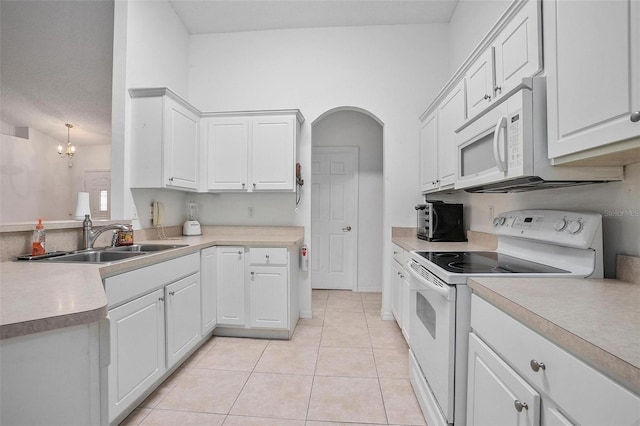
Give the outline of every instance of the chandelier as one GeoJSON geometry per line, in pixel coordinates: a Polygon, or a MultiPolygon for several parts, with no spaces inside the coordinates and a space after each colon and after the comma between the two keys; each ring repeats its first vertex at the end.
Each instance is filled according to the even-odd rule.
{"type": "Polygon", "coordinates": [[[68,131],[68,139],[66,147],[66,150],[62,145],[58,145],[57,151],[60,156],[60,157],[65,158],[72,159],[75,154],[75,146],[73,146],[70,142],[70,129],[74,127],[73,126],[72,124],[66,123],[65,126],[67,127],[68,131]]]}

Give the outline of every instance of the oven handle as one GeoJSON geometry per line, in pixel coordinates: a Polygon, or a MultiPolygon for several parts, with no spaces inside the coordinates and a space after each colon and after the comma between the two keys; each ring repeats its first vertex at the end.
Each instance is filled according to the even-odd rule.
{"type": "Polygon", "coordinates": [[[406,270],[421,284],[431,290],[437,293],[448,300],[450,297],[450,292],[449,290],[436,285],[418,274],[411,268],[411,260],[406,265],[406,270]]]}

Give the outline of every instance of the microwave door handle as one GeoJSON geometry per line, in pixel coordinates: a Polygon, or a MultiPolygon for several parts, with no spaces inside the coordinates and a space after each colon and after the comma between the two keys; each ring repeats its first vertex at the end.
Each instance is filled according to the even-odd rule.
{"type": "Polygon", "coordinates": [[[506,132],[507,128],[507,118],[503,115],[499,120],[497,124],[494,132],[493,149],[495,162],[497,167],[500,172],[506,172],[506,161],[502,159],[499,148],[500,134],[501,131],[504,127],[504,132],[505,148],[507,136],[506,132]]]}

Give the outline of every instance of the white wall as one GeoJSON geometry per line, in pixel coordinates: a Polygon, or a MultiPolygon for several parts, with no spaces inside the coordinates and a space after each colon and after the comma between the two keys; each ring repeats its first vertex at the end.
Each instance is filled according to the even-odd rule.
{"type": "Polygon", "coordinates": [[[640,245],[637,240],[640,233],[640,164],[625,166],[625,181],[565,188],[510,194],[470,194],[462,192],[449,195],[435,195],[428,198],[465,203],[465,228],[485,232],[491,232],[489,213],[490,206],[494,206],[496,214],[506,211],[529,208],[548,208],[575,211],[591,211],[603,214],[603,235],[605,276],[610,278],[615,277],[615,254],[622,254],[640,256],[640,245]]]}
{"type": "MultiPolygon", "coordinates": [[[[361,108],[375,115],[384,125],[384,189],[381,195],[383,202],[383,251],[389,251],[391,226],[411,226],[414,222],[413,206],[421,199],[418,186],[418,162],[411,160],[418,158],[418,117],[446,80],[447,72],[446,25],[401,25],[395,26],[326,28],[201,35],[190,36],[189,100],[200,110],[209,111],[299,108],[307,119],[302,125],[299,155],[303,168],[303,177],[308,183],[311,151],[311,123],[325,112],[337,107],[350,106],[361,108]]],[[[310,242],[310,196],[302,199],[299,213],[292,224],[305,226],[305,241],[310,242]]],[[[305,299],[310,300],[308,274],[302,274],[302,311],[311,313],[305,299]]],[[[383,266],[383,277],[387,277],[386,262],[383,266]]],[[[388,313],[388,303],[383,300],[384,309],[388,313]]]]}
{"type": "MultiPolygon", "coordinates": [[[[144,192],[136,193],[143,198],[139,201],[134,199],[129,190],[129,172],[130,168],[128,151],[130,142],[129,117],[130,107],[129,88],[152,87],[168,87],[185,98],[188,91],[188,77],[189,35],[170,4],[166,1],[124,0],[115,2],[114,26],[115,30],[114,51],[114,94],[112,170],[114,187],[112,189],[112,218],[136,218],[135,207],[145,204],[150,195],[144,196],[144,192]],[[119,55],[123,48],[127,56],[119,55]]],[[[178,225],[182,219],[178,219],[178,210],[182,213],[183,195],[170,194],[167,199],[179,198],[182,203],[166,203],[167,211],[167,225],[178,225]]],[[[140,229],[138,221],[134,220],[134,229],[140,229]]]]}
{"type": "Polygon", "coordinates": [[[383,228],[382,208],[383,178],[383,130],[379,123],[364,113],[352,111],[337,111],[322,118],[313,125],[312,147],[327,146],[354,146],[359,148],[358,205],[358,222],[354,225],[358,231],[357,251],[358,255],[358,268],[357,272],[359,289],[365,288],[369,291],[382,290],[383,228]]]}
{"type": "Polygon", "coordinates": [[[60,158],[57,152],[57,147],[61,142],[34,129],[29,129],[29,140],[4,134],[0,134],[0,223],[36,221],[38,217],[47,220],[69,220],[69,215],[75,212],[75,195],[72,200],[70,188],[73,170],[69,168],[65,159],[60,158]]]}
{"type": "Polygon", "coordinates": [[[449,35],[449,75],[452,75],[460,66],[505,11],[511,2],[511,0],[459,0],[448,27],[449,35]]]}

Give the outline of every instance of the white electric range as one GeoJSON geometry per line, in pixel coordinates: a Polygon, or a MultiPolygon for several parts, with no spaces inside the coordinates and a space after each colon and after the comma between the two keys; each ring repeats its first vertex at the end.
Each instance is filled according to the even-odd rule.
{"type": "Polygon", "coordinates": [[[494,233],[498,236],[497,251],[467,251],[463,252],[413,251],[405,268],[411,276],[409,343],[410,347],[410,379],[428,424],[432,426],[441,425],[466,425],[466,405],[468,338],[470,323],[471,291],[466,284],[468,278],[489,276],[496,277],[580,277],[601,278],[603,274],[602,247],[602,219],[601,214],[552,210],[520,210],[501,214],[493,220],[494,233]]]}

